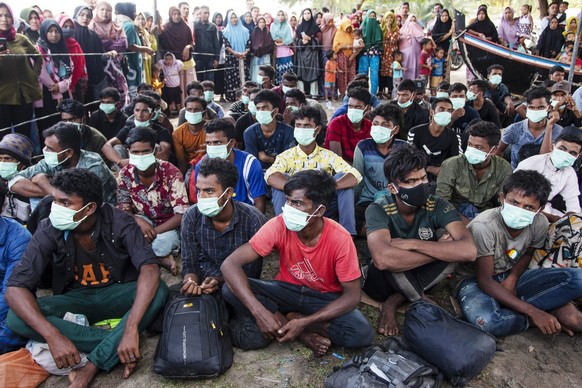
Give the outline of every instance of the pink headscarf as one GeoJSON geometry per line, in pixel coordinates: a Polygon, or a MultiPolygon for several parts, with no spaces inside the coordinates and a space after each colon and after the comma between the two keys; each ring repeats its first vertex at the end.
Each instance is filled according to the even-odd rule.
{"type": "Polygon", "coordinates": [[[416,16],[410,13],[400,30],[400,38],[401,36],[400,45],[401,50],[411,46],[414,41],[420,42],[421,39],[424,38],[424,32],[421,26],[416,22],[416,16]],[[411,21],[412,17],[415,18],[414,22],[411,21]]]}

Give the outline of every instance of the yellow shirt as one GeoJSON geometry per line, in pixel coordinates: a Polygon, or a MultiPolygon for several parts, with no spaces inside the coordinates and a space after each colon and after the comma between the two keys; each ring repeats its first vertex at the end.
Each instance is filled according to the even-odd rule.
{"type": "Polygon", "coordinates": [[[189,123],[186,122],[174,130],[172,135],[173,139],[176,157],[178,161],[183,161],[187,164],[193,160],[203,156],[206,152],[205,135],[205,131],[203,130],[196,134],[193,134],[189,129],[189,123]]]}

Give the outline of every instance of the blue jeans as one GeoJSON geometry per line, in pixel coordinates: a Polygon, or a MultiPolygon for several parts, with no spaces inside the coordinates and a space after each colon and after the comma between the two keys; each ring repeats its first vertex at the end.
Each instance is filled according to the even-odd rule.
{"type": "Polygon", "coordinates": [[[480,214],[480,210],[478,209],[472,204],[468,202],[467,202],[460,204],[458,210],[461,214],[470,220],[474,219],[476,216],[480,214]]]}
{"type": "MultiPolygon", "coordinates": [[[[341,293],[323,293],[309,288],[280,281],[268,281],[249,278],[249,284],[255,297],[272,313],[278,312],[285,314],[292,312],[296,312],[306,315],[311,315],[319,311],[340,297],[341,293]]],[[[332,320],[328,329],[330,340],[334,345],[352,348],[370,346],[374,337],[374,330],[369,322],[359,309],[354,309],[332,320]]],[[[267,346],[272,342],[262,335],[252,315],[243,303],[239,301],[226,284],[222,288],[224,300],[235,309],[235,317],[230,323],[233,345],[245,350],[262,348],[267,346]]]]}
{"type": "Polygon", "coordinates": [[[379,79],[379,71],[380,59],[379,55],[371,56],[362,55],[359,60],[358,65],[358,74],[364,74],[369,75],[370,83],[370,94],[376,95],[378,91],[379,79]]]}
{"type": "MultiPolygon", "coordinates": [[[[562,306],[575,299],[582,297],[582,271],[577,268],[549,268],[527,270],[519,279],[517,285],[517,297],[541,310],[547,312],[562,306]]],[[[529,327],[527,316],[502,306],[493,298],[481,290],[475,277],[462,280],[459,288],[458,299],[466,320],[478,326],[483,330],[497,336],[503,336],[524,331],[529,327]]],[[[494,276],[495,281],[500,282],[506,278],[510,271],[494,276]]]]}
{"type": "MultiPolygon", "coordinates": [[[[163,258],[171,254],[173,250],[180,248],[180,236],[179,229],[175,229],[162,233],[158,234],[154,240],[151,244],[153,250],[157,257],[163,258]]],[[[155,227],[155,225],[153,221],[142,215],[137,215],[147,221],[151,225],[155,227]]]]}
{"type": "MultiPolygon", "coordinates": [[[[352,235],[357,235],[355,216],[355,207],[354,192],[353,188],[347,188],[349,189],[337,190],[337,194],[336,194],[327,208],[324,215],[329,218],[338,218],[338,222],[352,235]]],[[[272,188],[272,199],[275,215],[278,215],[282,213],[282,208],[286,202],[286,198],[283,191],[272,188]]],[[[344,175],[343,173],[339,173],[333,176],[336,181],[344,175]]]]}

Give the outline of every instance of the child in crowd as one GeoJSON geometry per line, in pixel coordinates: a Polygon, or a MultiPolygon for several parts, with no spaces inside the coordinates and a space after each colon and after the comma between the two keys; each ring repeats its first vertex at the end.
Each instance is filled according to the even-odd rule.
{"type": "Polygon", "coordinates": [[[397,95],[397,90],[402,81],[403,77],[403,72],[408,69],[402,67],[401,64],[403,60],[403,54],[400,50],[395,50],[392,55],[393,61],[391,66],[393,73],[393,83],[392,98],[395,99],[397,95]]]}
{"type": "MultiPolygon", "coordinates": [[[[574,42],[572,41],[567,41],[564,45],[563,52],[559,59],[560,63],[570,65],[572,61],[573,50],[574,46],[574,42]]],[[[580,69],[582,65],[582,61],[579,57],[578,59],[577,57],[575,67],[576,70],[580,70],[580,69]]]]}
{"type": "Polygon", "coordinates": [[[162,97],[168,104],[170,112],[177,112],[181,110],[182,106],[182,102],[179,71],[183,68],[183,62],[175,58],[174,54],[169,52],[164,55],[164,59],[158,62],[162,69],[164,76],[164,85],[162,91],[162,97]]]}
{"type": "Polygon", "coordinates": [[[336,59],[336,55],[333,50],[329,50],[326,54],[327,60],[325,67],[325,85],[324,83],[325,91],[325,101],[327,102],[335,97],[335,90],[336,80],[338,69],[338,65],[336,59]],[[329,93],[329,99],[327,98],[329,93]]]}
{"type": "Polygon", "coordinates": [[[446,59],[444,57],[445,53],[443,47],[437,47],[434,53],[434,57],[432,59],[432,70],[430,83],[431,91],[431,95],[434,96],[438,85],[442,82],[444,75],[444,68],[446,59]]]}
{"type": "Polygon", "coordinates": [[[355,52],[359,52],[360,50],[364,48],[364,44],[362,30],[358,28],[355,28],[353,32],[354,41],[353,42],[353,49],[355,52]]]}
{"type": "Polygon", "coordinates": [[[429,79],[431,74],[432,68],[431,58],[432,54],[433,43],[431,39],[427,38],[423,38],[420,43],[421,47],[421,51],[419,61],[419,78],[423,81],[425,85],[429,85],[429,79]]]}
{"type": "Polygon", "coordinates": [[[532,26],[534,25],[533,20],[531,13],[532,8],[530,4],[526,4],[521,7],[521,15],[518,21],[516,34],[518,38],[518,48],[521,47],[520,51],[527,52],[527,48],[525,45],[525,40],[531,38],[532,26]]]}
{"type": "Polygon", "coordinates": [[[162,89],[164,85],[162,75],[162,68],[160,64],[156,63],[152,64],[152,84],[153,90],[161,96],[162,94],[162,89]]]}

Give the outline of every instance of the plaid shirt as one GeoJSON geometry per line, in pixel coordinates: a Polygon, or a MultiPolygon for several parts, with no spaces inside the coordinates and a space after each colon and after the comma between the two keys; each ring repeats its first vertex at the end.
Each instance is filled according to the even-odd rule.
{"type": "MultiPolygon", "coordinates": [[[[266,217],[253,206],[237,201],[232,201],[234,208],[233,218],[227,228],[222,232],[215,229],[210,218],[201,214],[196,205],[187,210],[182,219],[181,234],[182,276],[191,273],[196,273],[201,281],[208,277],[222,277],[220,266],[225,259],[235,250],[249,241],[252,236],[257,232],[266,221],[266,217]]],[[[244,271],[250,277],[259,278],[262,268],[262,258],[245,266],[244,271]]]]}

